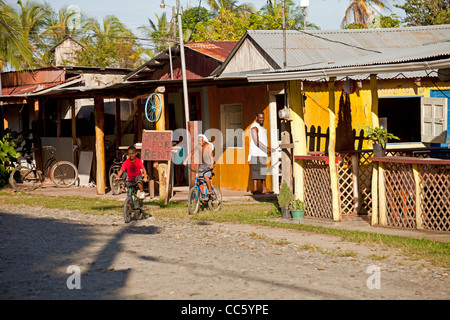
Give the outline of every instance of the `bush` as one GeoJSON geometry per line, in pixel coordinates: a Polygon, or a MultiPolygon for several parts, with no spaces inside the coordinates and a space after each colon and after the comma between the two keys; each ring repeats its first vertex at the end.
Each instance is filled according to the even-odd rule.
{"type": "Polygon", "coordinates": [[[283,182],[280,189],[279,194],[277,197],[278,199],[278,203],[280,207],[281,208],[285,207],[289,207],[290,204],[292,200],[292,194],[290,189],[285,181],[283,181],[283,182]]]}
{"type": "Polygon", "coordinates": [[[290,209],[293,210],[304,210],[306,206],[305,203],[298,199],[294,200],[290,203],[290,209]]]}
{"type": "Polygon", "coordinates": [[[9,129],[5,129],[0,135],[0,188],[7,184],[8,184],[9,176],[11,172],[15,166],[18,162],[18,157],[22,154],[16,151],[17,146],[21,144],[23,141],[22,139],[18,139],[19,134],[16,132],[9,129]]]}

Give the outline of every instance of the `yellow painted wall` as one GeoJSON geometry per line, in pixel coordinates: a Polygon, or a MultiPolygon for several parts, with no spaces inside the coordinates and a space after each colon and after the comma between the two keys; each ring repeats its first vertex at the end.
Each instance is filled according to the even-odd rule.
{"type": "MultiPolygon", "coordinates": [[[[267,130],[269,144],[270,142],[269,99],[269,90],[279,89],[279,85],[275,87],[264,85],[258,86],[250,86],[223,88],[218,88],[214,86],[208,87],[209,115],[210,128],[215,128],[221,130],[221,105],[228,104],[242,104],[242,117],[244,133],[244,149],[231,149],[215,150],[215,156],[219,152],[223,151],[222,155],[218,160],[216,164],[215,175],[213,179],[213,183],[223,188],[234,190],[253,190],[253,183],[251,179],[251,168],[248,162],[248,158],[250,135],[250,127],[255,120],[256,112],[263,111],[265,115],[265,119],[264,126],[267,130]],[[229,163],[232,158],[234,160],[232,164],[229,163]]],[[[267,181],[267,185],[270,190],[272,187],[272,177],[268,174],[267,181]]]]}
{"type": "MultiPolygon", "coordinates": [[[[305,82],[303,84],[303,89],[307,98],[304,111],[305,123],[309,131],[313,124],[316,128],[321,125],[321,132],[325,133],[329,125],[328,105],[329,101],[326,82],[305,82]]],[[[414,79],[404,79],[384,80],[378,79],[378,93],[379,97],[408,97],[419,96],[430,97],[430,90],[439,88],[444,89],[450,88],[450,83],[441,82],[436,79],[434,83],[429,79],[422,79],[420,83],[416,83],[414,79]]],[[[352,120],[352,128],[356,130],[358,136],[362,128],[367,132],[367,127],[371,127],[371,98],[370,83],[368,79],[361,82],[361,88],[357,88],[356,92],[350,95],[352,120]]],[[[336,101],[336,113],[338,116],[339,108],[339,103],[344,81],[337,81],[335,97],[336,101]]],[[[299,103],[299,98],[290,96],[289,99],[290,106],[295,110],[295,105],[299,103]]],[[[291,81],[292,86],[300,87],[297,81],[291,81]]],[[[325,144],[325,140],[322,140],[321,151],[324,151],[325,144]]],[[[294,141],[299,139],[298,132],[294,137],[294,141]]],[[[295,127],[296,121],[294,116],[293,124],[295,127]]],[[[365,143],[363,147],[368,148],[369,146],[365,143]]],[[[338,126],[336,121],[335,126],[338,126]]]]}

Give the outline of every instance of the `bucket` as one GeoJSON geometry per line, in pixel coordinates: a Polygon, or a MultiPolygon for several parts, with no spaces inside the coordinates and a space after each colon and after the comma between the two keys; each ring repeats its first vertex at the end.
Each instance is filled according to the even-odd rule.
{"type": "Polygon", "coordinates": [[[302,220],[304,216],[304,210],[291,210],[291,214],[293,219],[295,219],[302,220]]]}

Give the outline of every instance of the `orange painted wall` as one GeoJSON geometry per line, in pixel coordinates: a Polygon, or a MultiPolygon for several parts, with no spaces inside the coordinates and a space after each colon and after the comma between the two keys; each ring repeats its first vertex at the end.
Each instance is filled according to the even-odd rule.
{"type": "MultiPolygon", "coordinates": [[[[250,133],[250,127],[255,120],[256,112],[263,111],[265,115],[264,127],[266,128],[268,135],[268,141],[270,142],[269,100],[268,85],[261,85],[259,86],[247,86],[241,87],[219,88],[212,86],[208,87],[209,114],[210,128],[215,128],[221,130],[221,105],[228,104],[242,104],[242,118],[244,134],[244,149],[224,149],[221,159],[223,163],[216,164],[215,175],[213,182],[223,188],[235,190],[253,190],[253,183],[251,179],[251,168],[247,161],[248,156],[250,133]],[[225,160],[234,158],[234,164],[230,164],[225,160]],[[236,164],[239,157],[241,164],[236,164]]],[[[267,184],[268,188],[272,188],[272,178],[269,174],[267,178],[267,184]]],[[[216,150],[215,155],[222,151],[216,150]]]]}

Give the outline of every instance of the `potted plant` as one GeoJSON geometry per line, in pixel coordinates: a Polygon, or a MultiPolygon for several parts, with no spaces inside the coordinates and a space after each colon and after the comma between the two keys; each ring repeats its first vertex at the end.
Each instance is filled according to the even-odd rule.
{"type": "Polygon", "coordinates": [[[386,146],[388,139],[393,139],[400,140],[399,138],[391,133],[388,132],[386,128],[380,127],[376,127],[372,128],[369,128],[367,136],[367,139],[372,141],[373,145],[374,157],[384,157],[385,155],[386,146]]]}
{"type": "Polygon", "coordinates": [[[290,205],[291,213],[293,219],[297,219],[302,220],[304,216],[305,206],[306,208],[305,203],[298,199],[291,201],[290,205]]]}
{"type": "Polygon", "coordinates": [[[279,206],[281,210],[282,216],[284,218],[290,218],[289,207],[290,204],[292,200],[292,193],[290,189],[285,181],[283,181],[279,193],[277,197],[279,206]]]}

